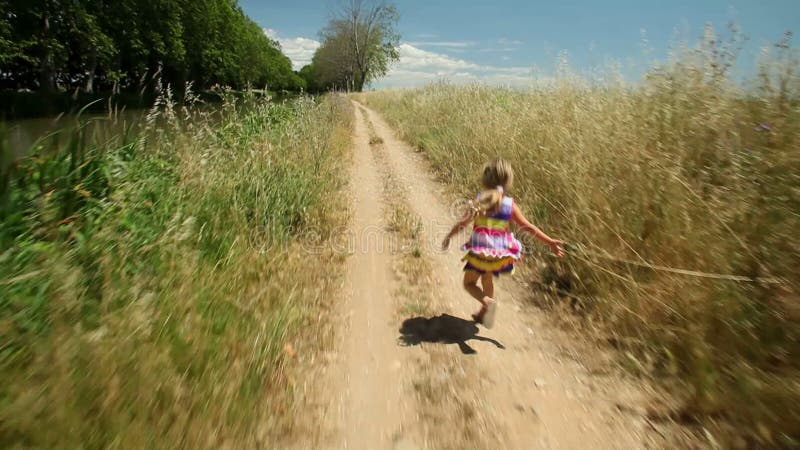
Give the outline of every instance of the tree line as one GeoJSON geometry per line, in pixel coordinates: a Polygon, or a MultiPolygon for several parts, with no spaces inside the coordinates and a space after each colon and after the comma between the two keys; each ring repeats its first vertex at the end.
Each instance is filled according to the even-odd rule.
{"type": "Polygon", "coordinates": [[[305,81],[293,71],[290,60],[281,52],[279,44],[264,34],[262,28],[246,15],[234,0],[0,0],[0,87],[8,89],[27,89],[51,92],[58,90],[109,91],[136,90],[158,78],[170,83],[178,90],[191,81],[197,89],[205,89],[216,84],[239,88],[250,86],[275,90],[298,90],[305,87],[305,81]]]}
{"type": "Polygon", "coordinates": [[[387,73],[391,63],[398,59],[399,34],[395,30],[399,15],[394,5],[376,0],[341,0],[338,9],[320,33],[322,43],[315,53],[310,64],[294,73],[290,60],[282,52],[279,43],[266,36],[261,27],[246,15],[235,0],[0,0],[0,89],[25,89],[46,92],[64,91],[105,92],[138,91],[160,78],[179,90],[189,81],[200,90],[219,84],[239,89],[250,86],[275,90],[307,90],[313,92],[336,90],[358,91],[387,73]]]}

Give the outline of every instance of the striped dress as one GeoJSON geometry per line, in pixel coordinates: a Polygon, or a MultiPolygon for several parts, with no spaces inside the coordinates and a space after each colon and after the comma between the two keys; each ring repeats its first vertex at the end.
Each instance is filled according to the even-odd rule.
{"type": "Polygon", "coordinates": [[[513,272],[515,262],[521,258],[522,244],[514,236],[510,229],[510,223],[513,206],[513,198],[504,196],[498,209],[494,214],[485,216],[477,216],[474,221],[473,228],[470,241],[461,247],[467,252],[463,259],[466,263],[463,270],[471,270],[483,274],[489,272],[496,274],[513,272]]]}

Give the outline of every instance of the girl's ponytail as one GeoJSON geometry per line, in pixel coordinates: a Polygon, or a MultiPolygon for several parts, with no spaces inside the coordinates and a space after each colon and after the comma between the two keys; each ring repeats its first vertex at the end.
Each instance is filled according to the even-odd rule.
{"type": "Polygon", "coordinates": [[[485,215],[494,213],[499,207],[502,201],[505,190],[510,188],[513,182],[513,171],[510,164],[506,161],[500,158],[496,158],[485,165],[483,169],[482,179],[482,183],[485,189],[476,198],[473,203],[473,207],[475,215],[485,215]]]}
{"type": "Polygon", "coordinates": [[[504,190],[502,186],[498,186],[494,188],[485,190],[479,193],[474,202],[474,207],[476,215],[485,215],[490,214],[496,211],[500,205],[504,194],[504,190]]]}

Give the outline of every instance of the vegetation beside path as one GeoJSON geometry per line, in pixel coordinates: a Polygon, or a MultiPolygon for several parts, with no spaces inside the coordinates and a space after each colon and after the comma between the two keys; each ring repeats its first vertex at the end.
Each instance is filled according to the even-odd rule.
{"type": "Polygon", "coordinates": [[[175,108],[167,99],[151,111],[146,130],[130,129],[98,146],[88,133],[93,127],[80,127],[68,136],[42,138],[22,161],[2,161],[0,182],[0,441],[12,447],[100,448],[121,446],[142,448],[267,447],[292,430],[293,407],[301,393],[292,391],[295,361],[316,352],[328,330],[324,319],[330,291],[338,283],[340,259],[327,245],[345,220],[340,192],[351,132],[351,105],[339,96],[304,98],[278,104],[255,99],[227,103],[213,114],[175,108]]]}
{"type": "Polygon", "coordinates": [[[434,84],[421,89],[385,91],[360,95],[360,100],[382,112],[407,140],[424,152],[445,182],[461,195],[473,195],[480,165],[498,154],[512,161],[518,177],[512,194],[539,225],[573,244],[568,259],[554,262],[529,243],[528,260],[539,273],[532,278],[536,298],[555,300],[586,318],[581,324],[620,350],[621,360],[631,371],[652,376],[675,394],[678,405],[656,405],[649,413],[651,419],[703,425],[697,431],[725,446],[800,446],[800,386],[796,383],[800,368],[800,279],[800,214],[800,158],[800,75],[797,52],[785,39],[766,54],[754,79],[742,84],[730,77],[735,45],[728,46],[712,36],[665,65],[652,69],[641,83],[632,86],[621,81],[596,82],[578,77],[563,66],[557,81],[524,90],[434,84]]]}

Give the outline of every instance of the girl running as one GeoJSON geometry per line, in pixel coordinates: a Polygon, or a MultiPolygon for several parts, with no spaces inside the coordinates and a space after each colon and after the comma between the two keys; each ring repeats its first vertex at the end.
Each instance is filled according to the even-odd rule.
{"type": "Polygon", "coordinates": [[[480,192],[472,202],[470,208],[444,239],[441,247],[446,250],[449,246],[451,238],[473,221],[473,228],[470,240],[461,247],[468,253],[462,259],[465,263],[463,284],[468,293],[481,303],[481,309],[472,316],[476,323],[480,323],[489,328],[493,326],[497,303],[494,296],[493,276],[498,276],[502,273],[513,273],[514,265],[521,257],[522,245],[514,236],[510,229],[510,222],[515,223],[521,230],[530,234],[540,241],[550,246],[554,254],[560,257],[564,254],[561,241],[551,238],[527,220],[511,197],[504,194],[513,184],[513,172],[509,162],[498,158],[484,165],[482,179],[484,191],[480,192]],[[477,286],[480,279],[481,287],[477,286]]]}

